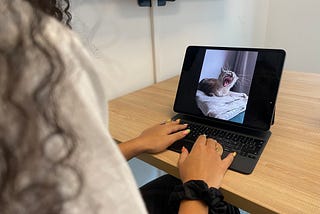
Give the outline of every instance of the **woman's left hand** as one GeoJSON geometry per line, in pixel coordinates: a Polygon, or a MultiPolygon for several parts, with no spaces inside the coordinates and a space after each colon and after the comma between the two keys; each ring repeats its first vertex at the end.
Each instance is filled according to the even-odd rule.
{"type": "Polygon", "coordinates": [[[152,154],[161,152],[165,150],[169,146],[176,141],[186,136],[190,131],[189,129],[186,129],[188,125],[186,124],[179,124],[180,120],[179,119],[175,121],[168,121],[158,124],[145,130],[136,138],[126,142],[119,144],[120,149],[127,160],[132,158],[143,153],[148,153],[152,154]]]}
{"type": "Polygon", "coordinates": [[[170,120],[154,126],[145,130],[141,134],[138,138],[143,147],[145,147],[145,152],[148,153],[156,153],[160,152],[164,150],[173,143],[178,140],[181,139],[187,135],[190,131],[189,129],[185,129],[187,128],[187,124],[179,124],[180,120],[179,119],[175,121],[170,120]]]}

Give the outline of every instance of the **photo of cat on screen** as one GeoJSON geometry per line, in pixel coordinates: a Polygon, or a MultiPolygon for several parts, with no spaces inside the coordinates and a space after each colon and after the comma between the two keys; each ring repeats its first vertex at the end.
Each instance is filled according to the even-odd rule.
{"type": "Polygon", "coordinates": [[[206,52],[202,67],[201,74],[199,80],[198,89],[196,93],[196,102],[198,107],[205,116],[231,121],[238,123],[243,123],[246,108],[249,97],[250,88],[256,62],[258,53],[251,51],[239,51],[217,50],[206,50],[206,52]]]}

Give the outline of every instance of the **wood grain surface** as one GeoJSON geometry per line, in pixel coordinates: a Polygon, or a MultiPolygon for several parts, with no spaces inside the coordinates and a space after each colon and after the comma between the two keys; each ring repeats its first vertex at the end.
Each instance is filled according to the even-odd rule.
{"type": "MultiPolygon", "coordinates": [[[[276,107],[276,113],[275,124],[271,127],[272,135],[253,173],[249,175],[240,174],[229,170],[226,175],[221,188],[227,201],[252,213],[320,213],[320,74],[286,71],[283,75],[276,107]]],[[[173,104],[178,82],[178,76],[110,101],[109,106],[110,121],[109,128],[114,139],[119,142],[124,142],[140,134],[144,129],[169,118],[174,115],[173,104]]],[[[173,175],[178,176],[177,164],[178,154],[171,151],[167,151],[152,156],[146,154],[139,156],[140,159],[173,175]]]]}

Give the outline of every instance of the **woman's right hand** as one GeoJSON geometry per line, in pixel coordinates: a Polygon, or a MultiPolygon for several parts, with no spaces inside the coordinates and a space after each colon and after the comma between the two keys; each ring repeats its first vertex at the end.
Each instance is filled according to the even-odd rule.
{"type": "Polygon", "coordinates": [[[187,149],[183,147],[179,160],[178,165],[179,169],[180,177],[183,183],[184,183],[190,180],[202,180],[206,182],[209,187],[213,187],[219,189],[221,185],[224,176],[228,168],[231,164],[233,160],[236,153],[231,153],[226,157],[222,160],[221,157],[221,145],[214,140],[210,138],[206,138],[206,135],[200,135],[194,145],[190,153],[190,155],[187,149]]]}

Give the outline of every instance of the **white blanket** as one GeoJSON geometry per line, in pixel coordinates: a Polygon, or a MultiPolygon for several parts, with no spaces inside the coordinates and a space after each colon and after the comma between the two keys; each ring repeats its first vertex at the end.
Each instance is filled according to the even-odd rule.
{"type": "Polygon", "coordinates": [[[221,97],[213,96],[212,97],[208,96],[201,91],[199,89],[196,94],[196,101],[198,106],[204,115],[207,116],[216,118],[220,119],[229,120],[237,115],[242,112],[245,111],[248,99],[248,96],[244,93],[230,92],[230,94],[226,96],[221,97]]]}

